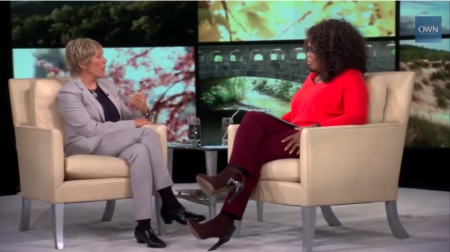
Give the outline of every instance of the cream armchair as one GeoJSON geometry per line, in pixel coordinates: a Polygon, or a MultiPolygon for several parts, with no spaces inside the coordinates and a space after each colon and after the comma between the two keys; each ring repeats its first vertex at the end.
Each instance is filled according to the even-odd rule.
{"type": "MultiPolygon", "coordinates": [[[[300,151],[300,159],[290,159],[278,160],[267,163],[262,167],[260,181],[252,196],[253,200],[257,201],[257,220],[262,222],[263,202],[294,206],[300,206],[303,230],[302,239],[303,239],[302,252],[312,252],[315,230],[316,208],[320,206],[324,218],[330,226],[337,226],[342,225],[331,210],[332,205],[358,204],[376,202],[385,202],[386,213],[389,225],[394,237],[401,239],[409,238],[398,217],[396,202],[398,195],[398,182],[413,89],[415,72],[382,72],[366,74],[366,80],[370,96],[370,103],[368,124],[361,126],[347,126],[312,128],[304,129],[301,136],[300,151]]],[[[228,153],[231,154],[232,148],[238,125],[231,125],[229,129],[228,146],[228,153]]],[[[237,236],[241,227],[239,222],[237,236]]]]}
{"type": "MultiPolygon", "coordinates": [[[[98,201],[107,201],[102,220],[107,222],[112,219],[115,207],[115,200],[132,198],[129,175],[129,168],[126,162],[115,157],[91,155],[76,155],[65,158],[63,147],[64,132],[63,123],[58,110],[57,92],[69,79],[13,79],[9,80],[9,86],[19,168],[22,202],[22,212],[19,230],[24,231],[29,229],[31,206],[31,200],[37,200],[51,203],[55,248],[63,249],[63,238],[64,204],[98,201]]],[[[164,157],[167,163],[167,146],[166,127],[161,125],[150,125],[158,133],[164,157]]],[[[159,215],[159,211],[156,211],[159,234],[166,235],[165,225],[159,215]]],[[[155,195],[155,206],[158,210],[162,206],[159,196],[155,195]]]]}

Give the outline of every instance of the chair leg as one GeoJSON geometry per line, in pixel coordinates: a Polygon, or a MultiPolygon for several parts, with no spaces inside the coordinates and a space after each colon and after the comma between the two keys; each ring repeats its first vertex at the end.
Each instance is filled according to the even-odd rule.
{"type": "Polygon", "coordinates": [[[302,239],[303,237],[302,252],[312,252],[313,247],[315,230],[316,218],[316,207],[314,206],[312,207],[301,207],[301,214],[303,230],[302,239]]]}
{"type": "Polygon", "coordinates": [[[57,249],[63,249],[64,247],[64,240],[63,242],[64,236],[63,232],[64,220],[64,204],[52,204],[53,227],[54,241],[56,250],[57,249]]]}
{"type": "Polygon", "coordinates": [[[160,195],[158,194],[157,194],[154,196],[155,200],[155,208],[157,223],[159,235],[164,236],[166,236],[167,235],[166,226],[161,216],[160,211],[160,210],[162,206],[162,200],[160,195]]]}
{"type": "Polygon", "coordinates": [[[21,218],[19,226],[19,231],[25,231],[29,230],[30,219],[31,211],[31,199],[26,198],[22,197],[22,203],[21,218]]]}
{"type": "Polygon", "coordinates": [[[388,221],[389,226],[394,237],[400,239],[406,239],[410,237],[409,235],[404,228],[399,218],[398,214],[396,201],[386,201],[385,204],[386,213],[388,221]]]}
{"type": "Polygon", "coordinates": [[[106,204],[106,206],[101,220],[106,222],[107,221],[111,221],[113,217],[115,209],[116,201],[117,200],[108,200],[106,204]]]}
{"type": "Polygon", "coordinates": [[[324,218],[330,227],[331,226],[342,226],[341,222],[337,218],[332,210],[331,206],[321,206],[321,211],[324,218]]]}
{"type": "Polygon", "coordinates": [[[236,229],[232,236],[234,238],[239,237],[241,233],[242,225],[242,221],[235,220],[234,223],[236,227],[236,229]]]}
{"type": "Polygon", "coordinates": [[[259,222],[263,222],[263,202],[259,201],[257,201],[257,221],[259,222]]]}

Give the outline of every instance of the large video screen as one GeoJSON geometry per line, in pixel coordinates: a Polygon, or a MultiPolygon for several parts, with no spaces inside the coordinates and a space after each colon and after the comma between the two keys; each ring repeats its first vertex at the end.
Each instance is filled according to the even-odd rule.
{"type": "Polygon", "coordinates": [[[189,1],[10,1],[12,24],[12,48],[53,48],[64,47],[71,38],[87,37],[96,40],[106,47],[138,47],[159,45],[160,46],[181,46],[192,45],[197,42],[196,30],[197,24],[197,18],[196,3],[189,1]]]}
{"type": "MultiPolygon", "coordinates": [[[[202,120],[202,139],[209,142],[220,141],[221,118],[230,116],[238,110],[243,111],[257,110],[262,111],[269,111],[277,116],[281,116],[289,111],[291,97],[302,85],[309,73],[309,69],[306,63],[306,52],[301,44],[251,44],[245,45],[199,46],[199,83],[197,89],[198,99],[197,113],[202,120]]],[[[370,59],[368,67],[370,72],[381,71],[395,71],[395,45],[393,41],[379,41],[377,42],[367,42],[367,48],[370,59]]]]}
{"type": "Polygon", "coordinates": [[[400,1],[400,36],[415,36],[415,16],[441,16],[442,20],[442,35],[450,34],[450,20],[449,16],[450,8],[450,1],[400,1]]]}
{"type": "Polygon", "coordinates": [[[411,147],[442,147],[446,148],[450,147],[450,39],[443,39],[441,43],[420,43],[416,44],[414,40],[410,40],[400,41],[399,55],[400,57],[400,70],[416,72],[416,78],[406,140],[406,146],[411,147]]]}
{"type": "MultiPolygon", "coordinates": [[[[104,56],[108,60],[105,77],[113,77],[116,86],[125,103],[132,109],[130,105],[130,97],[137,91],[144,89],[147,96],[147,102],[152,113],[152,122],[166,124],[168,131],[168,142],[187,142],[188,119],[195,115],[195,76],[194,47],[156,47],[154,48],[104,48],[104,56]]],[[[64,62],[64,49],[13,49],[13,58],[14,78],[39,78],[68,76],[68,70],[64,62]]]]}
{"type": "Polygon", "coordinates": [[[339,19],[343,18],[358,28],[364,37],[386,37],[395,36],[395,1],[198,1],[198,30],[199,42],[222,42],[245,41],[290,40],[305,39],[306,29],[323,20],[332,18],[339,19]]]}

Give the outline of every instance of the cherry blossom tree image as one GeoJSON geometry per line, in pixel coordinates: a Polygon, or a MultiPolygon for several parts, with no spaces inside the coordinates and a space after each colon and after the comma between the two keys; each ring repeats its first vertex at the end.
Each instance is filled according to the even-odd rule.
{"type": "Polygon", "coordinates": [[[194,49],[191,47],[168,47],[164,48],[138,48],[114,49],[118,55],[111,62],[107,71],[107,75],[114,83],[118,88],[119,92],[129,108],[134,109],[129,102],[132,95],[141,90],[145,90],[153,122],[165,124],[168,128],[168,141],[173,142],[182,142],[187,141],[188,118],[195,115],[195,72],[194,49]]]}
{"type": "MultiPolygon", "coordinates": [[[[115,84],[122,99],[131,110],[135,110],[130,101],[133,94],[144,90],[146,95],[152,122],[166,125],[168,129],[167,136],[169,142],[187,142],[188,120],[195,115],[195,70],[194,47],[155,47],[153,48],[104,48],[104,55],[107,60],[106,76],[115,84]]],[[[14,49],[13,53],[14,61],[14,78],[30,78],[63,77],[68,76],[68,71],[64,63],[64,49],[14,49]]]]}

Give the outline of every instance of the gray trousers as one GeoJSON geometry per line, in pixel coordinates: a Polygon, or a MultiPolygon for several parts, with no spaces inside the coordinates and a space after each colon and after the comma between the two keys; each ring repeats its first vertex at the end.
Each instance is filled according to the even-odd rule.
{"type": "Polygon", "coordinates": [[[164,160],[158,136],[154,130],[150,128],[137,128],[135,129],[130,129],[104,134],[99,143],[92,153],[93,154],[111,156],[117,157],[126,161],[130,167],[130,172],[131,186],[133,197],[135,216],[135,220],[151,219],[152,215],[152,200],[153,192],[173,185],[172,179],[164,160]]]}

